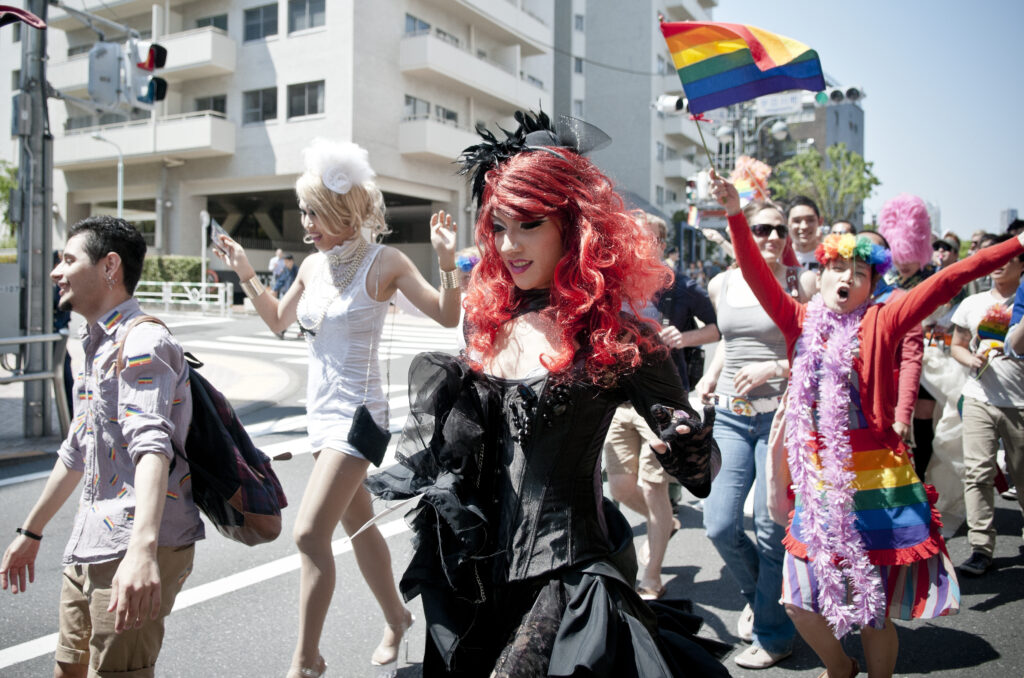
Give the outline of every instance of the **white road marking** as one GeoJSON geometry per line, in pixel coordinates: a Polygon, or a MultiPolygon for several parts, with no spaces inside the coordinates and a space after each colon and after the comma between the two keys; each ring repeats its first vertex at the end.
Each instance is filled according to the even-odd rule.
{"type": "Polygon", "coordinates": [[[44,471],[36,472],[4,479],[0,479],[0,487],[17,484],[19,483],[48,477],[52,471],[52,469],[44,471]]]}
{"type": "MultiPolygon", "coordinates": [[[[222,578],[181,591],[176,599],[172,614],[187,608],[247,587],[252,586],[299,569],[301,559],[296,553],[222,578]]],[[[5,668],[55,652],[58,634],[53,633],[0,650],[0,670],[5,668]]],[[[386,539],[410,529],[402,518],[379,525],[379,529],[386,539]]],[[[351,541],[346,537],[332,542],[332,552],[336,557],[352,550],[351,541]]]]}

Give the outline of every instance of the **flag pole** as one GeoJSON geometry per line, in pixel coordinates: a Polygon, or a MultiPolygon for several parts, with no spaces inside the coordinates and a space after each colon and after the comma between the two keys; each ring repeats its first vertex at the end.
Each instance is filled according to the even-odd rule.
{"type": "Polygon", "coordinates": [[[707,145],[700,125],[702,121],[705,121],[702,113],[697,115],[690,115],[691,119],[694,120],[698,130],[702,144],[706,154],[711,169],[715,169],[715,165],[707,145]]]}

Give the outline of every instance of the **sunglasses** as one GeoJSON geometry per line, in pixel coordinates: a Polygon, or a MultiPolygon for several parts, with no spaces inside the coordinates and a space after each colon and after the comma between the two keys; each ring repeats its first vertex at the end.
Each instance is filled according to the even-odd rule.
{"type": "Polygon", "coordinates": [[[953,252],[953,247],[949,243],[943,242],[937,242],[933,244],[933,251],[943,250],[947,252],[953,252]]]}
{"type": "Polygon", "coordinates": [[[785,239],[788,235],[788,227],[784,225],[766,224],[754,224],[750,226],[753,234],[758,237],[769,237],[774,229],[780,239],[785,239]]]}

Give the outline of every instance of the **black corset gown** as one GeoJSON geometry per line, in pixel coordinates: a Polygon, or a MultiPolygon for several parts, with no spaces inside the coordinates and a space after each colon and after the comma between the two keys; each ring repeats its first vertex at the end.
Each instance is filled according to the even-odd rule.
{"type": "Polygon", "coordinates": [[[600,388],[578,377],[558,381],[546,374],[519,380],[500,379],[472,370],[459,358],[437,352],[417,355],[410,368],[410,413],[397,449],[399,464],[368,478],[366,485],[374,495],[390,500],[424,495],[407,517],[414,531],[414,555],[399,584],[406,601],[421,595],[428,631],[423,676],[728,676],[717,660],[729,647],[696,635],[702,620],[690,613],[688,601],[644,603],[633,590],[637,567],[630,526],[620,512],[602,496],[600,465],[602,445],[616,406],[629,400],[670,445],[660,458],[666,470],[697,496],[707,496],[720,456],[710,432],[714,414],[705,414],[706,426],[688,404],[671,361],[653,358],[610,388],[600,388]],[[676,436],[667,418],[673,414],[695,429],[692,435],[676,436]]]}

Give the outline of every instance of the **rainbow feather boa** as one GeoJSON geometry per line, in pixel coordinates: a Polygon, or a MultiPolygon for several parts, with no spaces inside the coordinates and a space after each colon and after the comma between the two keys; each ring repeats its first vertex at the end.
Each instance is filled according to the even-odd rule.
{"type": "Polygon", "coordinates": [[[881,618],[886,608],[885,596],[877,570],[871,563],[855,525],[853,508],[854,474],[851,468],[852,449],[849,440],[850,377],[860,324],[867,305],[846,314],[839,314],[826,308],[819,293],[809,302],[790,381],[786,420],[786,444],[794,488],[801,498],[808,559],[819,585],[818,601],[819,609],[839,639],[856,625],[867,625],[881,618]],[[814,415],[817,406],[817,431],[814,415]]]}

